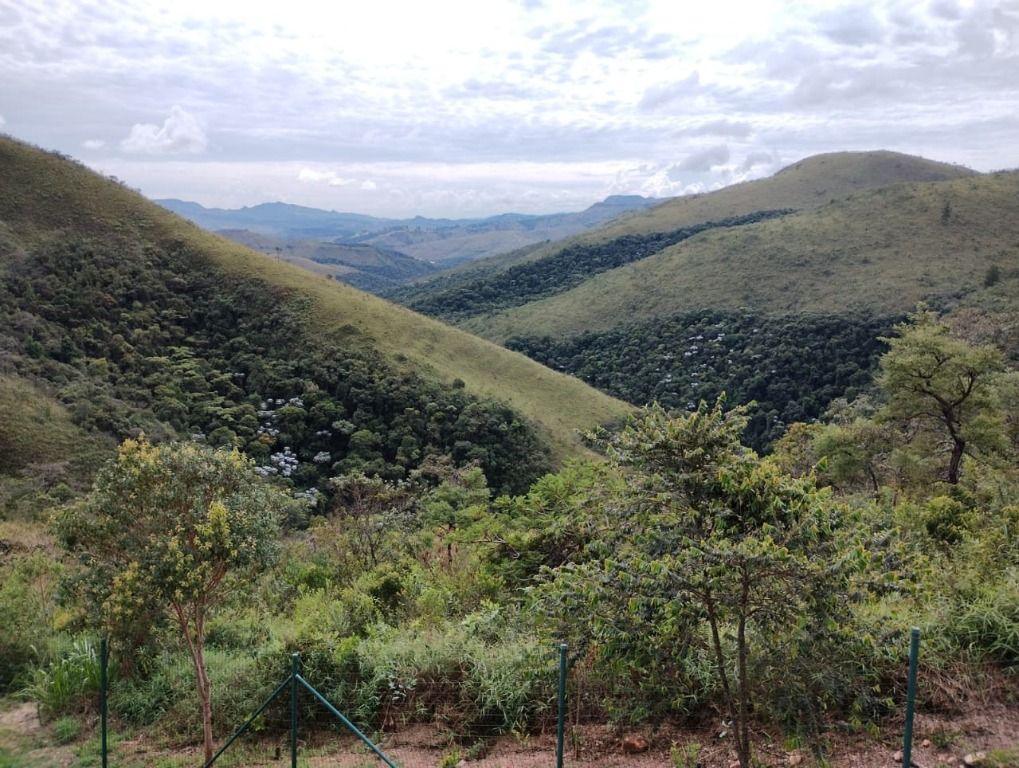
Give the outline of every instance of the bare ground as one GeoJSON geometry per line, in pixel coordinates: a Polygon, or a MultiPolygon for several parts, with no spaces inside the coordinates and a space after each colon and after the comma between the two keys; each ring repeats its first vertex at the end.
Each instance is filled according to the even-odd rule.
{"type": "MultiPolygon", "coordinates": [[[[641,730],[623,731],[604,725],[584,725],[568,731],[565,768],[649,768],[668,765],[684,768],[683,753],[690,756],[689,768],[730,768],[736,760],[726,738],[719,738],[718,728],[641,730]],[[649,749],[636,753],[624,751],[623,742],[625,737],[646,739],[649,749]]],[[[913,760],[918,768],[955,768],[963,764],[963,756],[979,751],[1014,749],[1014,767],[1019,768],[1019,707],[992,704],[961,714],[918,714],[915,722],[913,760]]],[[[821,757],[833,768],[894,768],[901,765],[902,725],[892,723],[876,734],[833,732],[826,735],[821,756],[806,747],[796,748],[761,731],[755,732],[755,756],[762,766],[822,766],[821,757]]],[[[434,768],[439,765],[456,766],[466,751],[451,744],[448,733],[433,725],[416,725],[385,736],[381,747],[402,768],[434,768]]],[[[548,732],[536,735],[503,737],[459,765],[463,768],[552,768],[555,764],[555,733],[548,732]]],[[[78,765],[69,749],[42,744],[46,729],[39,725],[32,705],[21,705],[0,715],[0,747],[3,733],[22,732],[34,743],[22,756],[24,766],[63,767],[78,765]]],[[[319,734],[310,743],[301,741],[301,768],[374,768],[383,764],[352,737],[332,738],[319,734]]],[[[113,765],[129,768],[158,765],[162,768],[200,767],[202,754],[197,748],[168,749],[143,735],[117,743],[113,765]]],[[[288,767],[289,749],[285,738],[244,744],[237,755],[222,761],[224,766],[288,767]]]]}

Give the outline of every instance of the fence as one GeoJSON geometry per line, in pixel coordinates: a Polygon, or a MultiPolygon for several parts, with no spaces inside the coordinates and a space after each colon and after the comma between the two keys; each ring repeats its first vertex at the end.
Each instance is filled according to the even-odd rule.
{"type": "MultiPolygon", "coordinates": [[[[367,736],[302,674],[300,655],[292,654],[290,672],[229,737],[207,763],[183,755],[176,760],[162,756],[159,761],[162,766],[185,765],[209,768],[218,763],[284,693],[289,692],[288,729],[289,761],[291,768],[299,768],[301,710],[298,696],[303,692],[337,721],[376,759],[390,768],[412,768],[416,765],[443,766],[450,768],[459,763],[460,753],[447,751],[437,761],[434,754],[426,758],[398,760],[381,748],[377,740],[367,736]]],[[[585,695],[582,675],[578,675],[570,661],[566,643],[557,646],[558,660],[558,684],[556,692],[554,758],[556,768],[563,768],[567,753],[567,706],[572,672],[572,696],[576,718],[571,727],[575,751],[570,762],[579,764],[581,757],[577,741],[585,695]]],[[[911,767],[913,721],[915,704],[920,632],[915,627],[911,632],[908,675],[908,682],[902,756],[903,768],[911,767]]],[[[109,655],[107,643],[103,639],[100,652],[100,748],[102,768],[109,768],[111,753],[109,734],[109,655]]],[[[530,750],[526,759],[516,760],[509,758],[489,760],[492,766],[513,766],[519,763],[529,766],[551,765],[552,755],[546,752],[548,762],[541,760],[542,748],[540,743],[530,750]]],[[[700,751],[700,745],[691,744],[678,751],[674,748],[668,759],[674,764],[696,764],[700,762],[692,747],[700,751]]],[[[320,764],[336,764],[354,753],[348,746],[325,753],[332,760],[320,764]]],[[[278,764],[282,757],[278,747],[271,760],[241,756],[242,764],[278,764]]],[[[637,743],[632,751],[643,751],[647,746],[637,743]]]]}

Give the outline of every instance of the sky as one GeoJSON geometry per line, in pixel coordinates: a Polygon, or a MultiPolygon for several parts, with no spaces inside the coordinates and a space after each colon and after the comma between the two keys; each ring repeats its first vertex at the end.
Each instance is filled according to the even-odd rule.
{"type": "Polygon", "coordinates": [[[276,201],[384,216],[469,216],[578,210],[611,194],[667,196],[699,192],[766,175],[809,155],[827,151],[889,149],[987,170],[1019,167],[1019,0],[960,0],[843,2],[656,0],[617,2],[542,0],[370,0],[366,2],[178,0],[172,3],[40,0],[0,0],[0,132],[66,153],[154,198],[176,197],[220,208],[276,201]]]}

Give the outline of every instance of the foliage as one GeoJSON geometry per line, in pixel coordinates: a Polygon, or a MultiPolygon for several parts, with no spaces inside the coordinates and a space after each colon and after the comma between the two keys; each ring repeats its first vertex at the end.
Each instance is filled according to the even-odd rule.
{"type": "Polygon", "coordinates": [[[413,287],[392,292],[392,297],[421,312],[452,321],[520,305],[565,292],[593,276],[648,257],[699,233],[720,228],[737,227],[786,215],[790,209],[757,211],[750,214],[701,223],[667,232],[623,235],[605,242],[568,245],[549,257],[512,266],[492,277],[470,281],[454,280],[449,288],[441,278],[417,289],[413,287]]]}
{"type": "Polygon", "coordinates": [[[680,648],[702,640],[690,630],[704,625],[726,715],[734,721],[737,753],[743,766],[750,766],[750,718],[754,664],[763,649],[800,632],[820,638],[851,616],[846,597],[850,575],[862,565],[862,551],[836,536],[840,514],[825,493],[814,488],[813,478],[793,479],[739,444],[745,418],[740,409],[724,413],[721,400],[710,410],[703,402],[693,414],[672,419],[659,407],[649,408],[606,442],[612,463],[628,470],[629,482],[615,505],[616,532],[598,545],[598,558],[549,573],[548,608],[557,612],[578,601],[594,606],[615,590],[619,596],[609,601],[636,618],[652,618],[642,631],[660,632],[658,621],[687,628],[680,648]]]}
{"type": "Polygon", "coordinates": [[[548,467],[549,456],[534,429],[507,405],[470,396],[462,389],[446,388],[390,365],[356,334],[324,337],[308,333],[309,302],[302,296],[252,278],[231,279],[182,244],[172,248],[68,240],[51,243],[14,260],[0,278],[0,318],[15,352],[14,365],[19,374],[53,382],[75,425],[125,438],[143,431],[152,438],[195,437],[216,446],[239,447],[258,462],[263,472],[324,493],[333,474],[358,470],[397,479],[431,453],[449,453],[459,462],[479,462],[495,488],[519,491],[548,467]]]}
{"type": "Polygon", "coordinates": [[[0,692],[6,693],[18,688],[33,665],[50,663],[53,645],[54,623],[56,610],[54,594],[56,582],[61,572],[60,566],[41,553],[7,559],[0,553],[0,643],[0,692]]]}
{"type": "Polygon", "coordinates": [[[42,715],[52,717],[74,711],[86,704],[94,703],[100,687],[100,663],[97,644],[88,638],[77,638],[67,652],[48,665],[36,668],[27,686],[21,692],[36,702],[42,715]]]}
{"type": "Polygon", "coordinates": [[[880,417],[902,423],[905,429],[915,434],[911,442],[924,444],[923,451],[927,456],[943,451],[949,454],[945,476],[950,485],[959,483],[963,456],[1001,453],[1005,443],[1003,425],[996,400],[995,378],[1005,369],[1001,353],[994,347],[973,345],[951,336],[948,327],[931,311],[922,308],[909,317],[909,321],[896,326],[897,336],[888,338],[889,350],[882,358],[878,383],[887,399],[880,417]]]}
{"type": "Polygon", "coordinates": [[[121,445],[117,458],[101,471],[90,495],[64,512],[57,525],[67,550],[80,555],[82,567],[70,584],[86,607],[91,607],[105,632],[133,643],[145,637],[156,620],[165,615],[176,626],[193,659],[203,716],[206,761],[212,756],[211,694],[204,653],[208,616],[241,578],[266,568],[276,557],[279,522],[296,502],[259,479],[251,462],[236,451],[214,450],[193,444],[153,446],[144,441],[128,440],[121,445]]]}
{"type": "Polygon", "coordinates": [[[578,376],[591,385],[640,406],[655,401],[670,409],[693,409],[700,399],[714,399],[724,391],[733,403],[754,403],[744,438],[756,450],[763,450],[792,424],[817,419],[834,398],[856,396],[870,387],[873,368],[883,347],[877,337],[891,329],[891,319],[834,315],[770,317],[755,314],[705,310],[671,315],[644,322],[624,323],[609,331],[583,333],[566,339],[510,337],[505,345],[553,368],[578,376]]]}

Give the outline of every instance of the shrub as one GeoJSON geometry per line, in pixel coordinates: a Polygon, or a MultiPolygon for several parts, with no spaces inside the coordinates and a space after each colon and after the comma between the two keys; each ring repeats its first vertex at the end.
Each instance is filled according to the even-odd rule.
{"type": "Polygon", "coordinates": [[[35,668],[29,683],[23,690],[23,694],[35,701],[42,715],[53,716],[84,708],[100,690],[100,662],[96,643],[86,637],[74,640],[68,653],[50,664],[35,668]]]}

